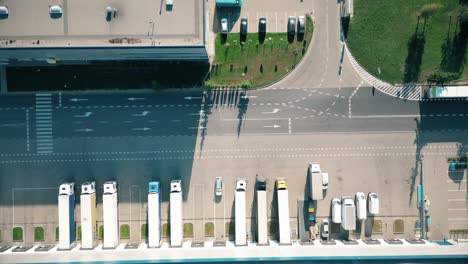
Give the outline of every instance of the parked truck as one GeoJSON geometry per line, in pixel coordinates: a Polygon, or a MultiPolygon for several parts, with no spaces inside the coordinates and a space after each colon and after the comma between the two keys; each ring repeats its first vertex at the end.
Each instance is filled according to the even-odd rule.
{"type": "Polygon", "coordinates": [[[348,230],[348,231],[357,229],[356,228],[356,208],[354,204],[353,198],[349,196],[343,196],[342,199],[342,204],[341,208],[342,212],[341,214],[342,218],[341,225],[344,230],[348,230]]]}
{"type": "Polygon", "coordinates": [[[289,207],[288,192],[286,184],[286,180],[283,178],[276,178],[277,200],[278,206],[279,228],[279,243],[284,244],[291,244],[290,235],[290,226],[289,207]]]}
{"type": "Polygon", "coordinates": [[[246,231],[246,179],[237,179],[236,185],[235,196],[235,246],[242,246],[247,244],[246,231]]]}
{"type": "Polygon", "coordinates": [[[118,209],[117,184],[115,181],[110,181],[103,184],[104,189],[103,198],[103,217],[104,235],[103,248],[115,248],[118,246],[119,242],[118,214],[118,209]]]}
{"type": "Polygon", "coordinates": [[[96,246],[97,242],[97,235],[96,212],[96,193],[95,182],[86,182],[82,184],[81,189],[80,203],[81,211],[81,249],[92,249],[96,246]]]}
{"type": "Polygon", "coordinates": [[[147,224],[148,228],[148,247],[152,248],[156,247],[160,247],[161,237],[161,196],[160,191],[159,182],[149,182],[148,203],[148,210],[147,214],[148,222],[147,224]]]}
{"type": "Polygon", "coordinates": [[[267,199],[266,180],[258,180],[257,183],[257,219],[257,240],[258,244],[263,245],[268,244],[268,224],[267,226],[268,218],[267,220],[268,214],[267,207],[268,207],[267,203],[267,199]]]}
{"type": "Polygon", "coordinates": [[[309,163],[308,176],[309,176],[310,188],[310,199],[315,200],[323,200],[324,198],[323,194],[324,186],[324,180],[325,176],[326,176],[326,186],[328,189],[328,175],[323,175],[319,164],[317,163],[309,163]]]}
{"type": "Polygon", "coordinates": [[[75,243],[75,231],[74,210],[75,204],[74,189],[75,183],[66,183],[61,185],[60,186],[59,195],[58,195],[59,227],[59,243],[58,248],[62,250],[70,250],[75,243]]]}
{"type": "Polygon", "coordinates": [[[181,180],[171,180],[170,203],[170,243],[171,247],[178,247],[182,246],[183,238],[183,234],[182,227],[183,229],[182,218],[182,193],[181,180]]]}

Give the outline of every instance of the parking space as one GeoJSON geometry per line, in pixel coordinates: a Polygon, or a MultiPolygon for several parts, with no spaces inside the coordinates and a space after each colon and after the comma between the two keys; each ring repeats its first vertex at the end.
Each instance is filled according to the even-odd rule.
{"type": "Polygon", "coordinates": [[[447,211],[448,209],[447,215],[449,227],[449,230],[464,230],[468,229],[468,207],[467,176],[465,170],[457,170],[455,171],[449,171],[447,181],[447,191],[448,193],[447,198],[448,204],[447,211]]]}

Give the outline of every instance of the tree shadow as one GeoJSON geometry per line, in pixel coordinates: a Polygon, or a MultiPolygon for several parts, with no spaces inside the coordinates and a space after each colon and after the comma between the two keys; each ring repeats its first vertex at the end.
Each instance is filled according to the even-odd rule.
{"type": "Polygon", "coordinates": [[[241,131],[244,119],[247,112],[249,102],[249,98],[247,97],[246,96],[246,92],[245,90],[241,92],[240,91],[239,97],[235,97],[238,98],[239,98],[237,106],[238,108],[238,117],[237,115],[238,120],[237,133],[237,137],[239,138],[241,131]]]}
{"type": "Polygon", "coordinates": [[[421,70],[422,58],[424,51],[426,39],[425,38],[425,32],[424,28],[426,27],[426,21],[424,18],[423,28],[420,33],[419,30],[420,19],[418,16],[418,20],[415,32],[413,34],[407,44],[408,53],[407,57],[405,61],[404,78],[405,83],[417,82],[421,70]]]}
{"type": "Polygon", "coordinates": [[[460,19],[456,22],[453,39],[450,36],[452,16],[451,18],[450,16],[448,29],[447,36],[441,48],[442,58],[440,67],[447,72],[456,72],[460,74],[463,72],[465,61],[466,63],[466,53],[468,38],[468,21],[463,21],[460,19]],[[457,31],[458,26],[459,27],[458,34],[457,31]]]}

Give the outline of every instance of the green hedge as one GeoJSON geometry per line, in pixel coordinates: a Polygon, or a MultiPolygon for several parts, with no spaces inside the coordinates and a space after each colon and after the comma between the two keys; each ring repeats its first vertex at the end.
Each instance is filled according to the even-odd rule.
{"type": "Polygon", "coordinates": [[[23,241],[23,228],[21,227],[14,227],[13,230],[13,241],[15,242],[19,241],[23,241]]]}
{"type": "Polygon", "coordinates": [[[42,227],[35,227],[34,230],[34,241],[44,241],[44,228],[42,227]]]}
{"type": "Polygon", "coordinates": [[[120,239],[129,239],[130,237],[130,228],[128,224],[124,224],[120,226],[120,239]]]}

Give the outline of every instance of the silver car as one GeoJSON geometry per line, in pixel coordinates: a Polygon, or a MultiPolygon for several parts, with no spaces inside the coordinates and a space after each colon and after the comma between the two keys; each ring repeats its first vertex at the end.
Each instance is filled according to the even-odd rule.
{"type": "Polygon", "coordinates": [[[304,16],[299,16],[298,18],[297,29],[297,33],[300,34],[304,34],[305,32],[306,25],[306,21],[304,16]]]}
{"type": "Polygon", "coordinates": [[[222,196],[222,192],[223,186],[222,181],[222,177],[216,177],[215,184],[215,192],[216,196],[222,196]]]}

